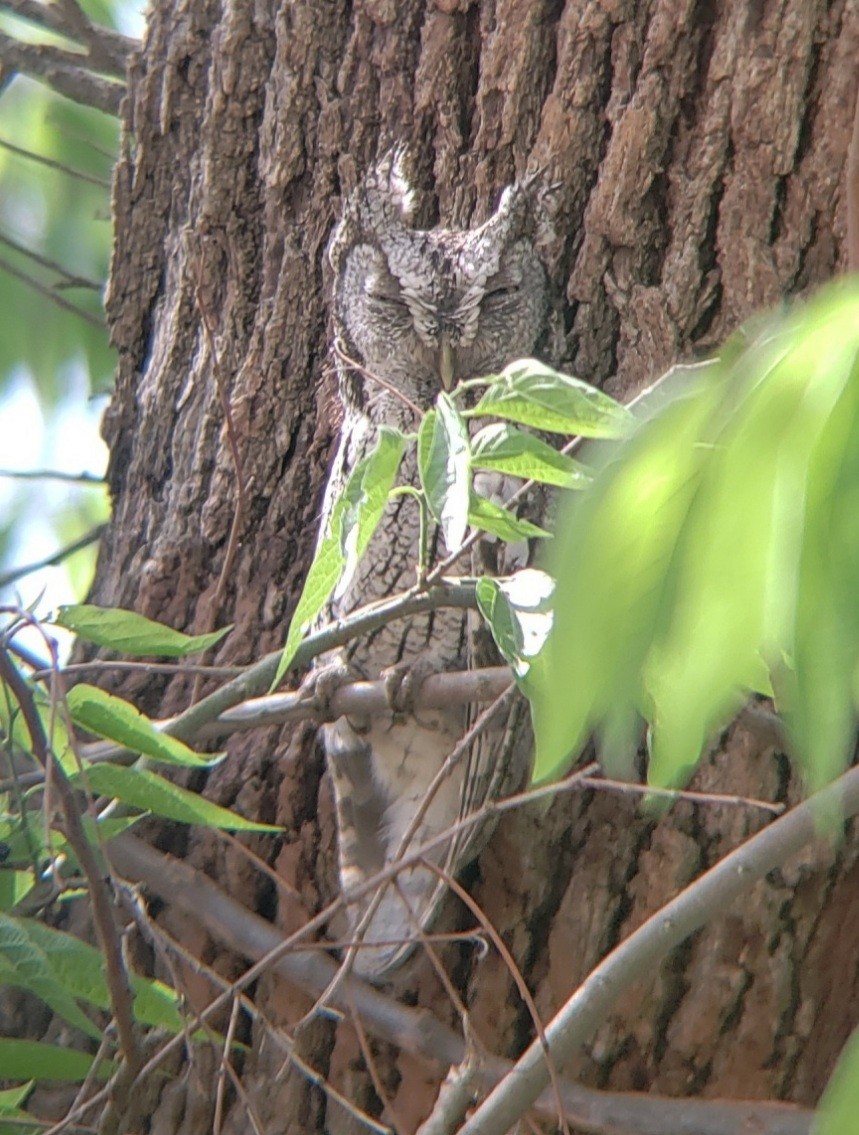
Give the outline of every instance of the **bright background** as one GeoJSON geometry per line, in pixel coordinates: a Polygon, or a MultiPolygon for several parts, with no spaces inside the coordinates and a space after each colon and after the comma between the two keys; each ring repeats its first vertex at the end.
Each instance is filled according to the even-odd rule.
{"type": "MultiPolygon", "coordinates": [[[[13,474],[40,472],[104,476],[108,455],[98,429],[112,383],[115,360],[104,327],[102,300],[111,250],[110,183],[119,137],[119,121],[99,111],[77,105],[26,76],[16,76],[0,93],[0,605],[31,604],[42,618],[60,604],[84,599],[95,568],[96,542],[57,563],[12,579],[21,568],[51,557],[94,530],[108,515],[107,493],[102,485],[46,477],[23,479],[13,474]],[[64,310],[55,300],[74,305],[75,311],[64,310]]],[[[92,20],[139,39],[144,31],[143,4],[120,0],[90,0],[81,4],[92,20]]],[[[65,42],[38,27],[3,13],[0,29],[19,39],[65,42]]]]}

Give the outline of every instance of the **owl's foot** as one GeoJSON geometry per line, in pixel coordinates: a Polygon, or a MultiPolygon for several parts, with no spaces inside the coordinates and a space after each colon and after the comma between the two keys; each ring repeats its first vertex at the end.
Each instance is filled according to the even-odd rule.
{"type": "Polygon", "coordinates": [[[440,668],[437,661],[430,652],[425,652],[407,661],[396,664],[382,671],[380,675],[385,687],[385,697],[392,712],[397,715],[414,715],[421,688],[427,678],[439,672],[440,668]]]}
{"type": "Polygon", "coordinates": [[[300,695],[302,703],[311,707],[323,722],[335,721],[340,715],[332,708],[335,696],[341,687],[357,680],[359,676],[348,664],[338,658],[324,663],[310,671],[305,677],[300,686],[300,695]]]}

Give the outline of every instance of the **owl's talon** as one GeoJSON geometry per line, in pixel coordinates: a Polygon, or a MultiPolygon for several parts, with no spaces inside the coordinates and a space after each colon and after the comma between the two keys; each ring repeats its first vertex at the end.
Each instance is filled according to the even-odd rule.
{"type": "Polygon", "coordinates": [[[341,687],[356,680],[357,674],[344,662],[338,660],[326,663],[308,673],[302,682],[299,691],[302,703],[311,707],[322,721],[334,721],[339,715],[333,711],[332,703],[336,694],[341,687]]]}
{"type": "Polygon", "coordinates": [[[413,714],[417,703],[421,688],[426,679],[437,672],[439,668],[436,660],[427,652],[407,662],[401,662],[382,671],[380,677],[384,683],[386,700],[392,712],[396,714],[413,714]]]}

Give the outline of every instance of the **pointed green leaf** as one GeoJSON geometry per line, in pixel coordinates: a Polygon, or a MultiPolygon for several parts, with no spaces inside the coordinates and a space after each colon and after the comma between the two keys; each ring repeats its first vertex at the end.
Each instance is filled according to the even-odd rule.
{"type": "Polygon", "coordinates": [[[525,479],[566,488],[581,488],[590,482],[591,476],[585,467],[533,435],[506,423],[493,423],[479,431],[472,441],[472,465],[476,468],[505,473],[525,479]]]}
{"type": "Polygon", "coordinates": [[[476,592],[478,606],[489,626],[499,650],[520,682],[527,677],[531,668],[544,646],[552,624],[551,598],[554,584],[550,576],[540,570],[527,568],[509,577],[498,578],[482,577],[477,581],[476,592]]]}
{"type": "Polygon", "coordinates": [[[441,526],[448,554],[457,552],[464,541],[468,525],[470,478],[470,443],[465,422],[448,395],[441,393],[437,400],[437,409],[427,412],[421,424],[418,437],[418,464],[421,483],[431,514],[441,526]]]}
{"type": "Polygon", "coordinates": [[[538,360],[527,359],[512,363],[501,372],[484,393],[474,411],[466,411],[466,416],[494,416],[550,432],[601,438],[617,438],[628,432],[633,420],[629,411],[602,392],[578,379],[560,373],[538,360]]]}
{"type": "Polygon", "coordinates": [[[551,533],[527,520],[516,517],[513,512],[473,492],[471,493],[468,515],[468,522],[475,528],[492,534],[505,541],[512,542],[530,538],[551,537],[551,533]]]}
{"type": "Polygon", "coordinates": [[[210,767],[223,759],[225,753],[207,754],[197,753],[182,742],[158,730],[151,721],[131,704],[98,688],[82,682],[71,689],[67,698],[69,709],[75,722],[83,729],[159,761],[190,767],[210,767]]]}
{"type": "Polygon", "coordinates": [[[12,1115],[22,1117],[26,1115],[19,1110],[34,1086],[35,1081],[31,1080],[27,1083],[18,1087],[4,1090],[0,1090],[0,1116],[6,1117],[12,1115]]]}
{"type": "Polygon", "coordinates": [[[176,785],[150,771],[103,763],[90,765],[86,771],[85,784],[95,793],[114,797],[131,806],[180,822],[234,831],[278,832],[283,830],[277,826],[251,821],[200,796],[176,785]]]}
{"type": "Polygon", "coordinates": [[[398,470],[405,444],[405,438],[399,431],[383,426],[380,430],[375,447],[367,457],[357,463],[349,477],[342,494],[333,507],[327,529],[320,541],[291,621],[286,641],[271,688],[278,685],[288,669],[303,638],[336,590],[343,593],[383,514],[398,470]]]}
{"type": "Polygon", "coordinates": [[[190,636],[131,611],[118,608],[103,608],[92,605],[82,604],[61,606],[54,620],[57,624],[92,642],[132,656],[154,656],[181,657],[207,650],[223,638],[232,627],[227,627],[205,634],[190,636]]]}
{"type": "MultiPolygon", "coordinates": [[[[110,1009],[110,996],[104,972],[104,958],[101,951],[70,934],[53,929],[34,919],[14,919],[16,926],[35,948],[47,958],[54,973],[68,993],[78,999],[105,1010],[110,1009]]],[[[175,1033],[183,1028],[183,1018],[179,1010],[179,996],[164,983],[131,973],[129,978],[134,997],[133,1010],[135,1020],[147,1025],[165,1028],[175,1033]]]]}
{"type": "Polygon", "coordinates": [[[0,985],[6,984],[25,989],[43,1001],[68,1023],[91,1038],[100,1039],[102,1033],[81,1010],[54,970],[47,956],[24,932],[16,919],[0,913],[0,985]]]}

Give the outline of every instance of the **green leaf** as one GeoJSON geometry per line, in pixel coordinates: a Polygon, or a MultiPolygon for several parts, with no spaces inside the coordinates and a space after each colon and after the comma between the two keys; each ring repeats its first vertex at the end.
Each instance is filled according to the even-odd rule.
{"type": "Polygon", "coordinates": [[[733,343],[723,358],[646,415],[628,439],[605,450],[592,487],[570,499],[551,553],[557,577],[556,618],[536,699],[537,777],[553,776],[593,731],[612,737],[633,736],[631,724],[640,714],[651,722],[650,782],[672,788],[686,781],[709,738],[729,721],[752,689],[767,688],[769,672],[796,756],[814,787],[840,772],[852,749],[859,691],[859,613],[855,601],[855,581],[859,575],[859,383],[859,289],[841,282],[807,305],[775,318],[739,349],[733,343]]]}
{"type": "Polygon", "coordinates": [[[223,759],[226,753],[206,754],[197,753],[182,742],[158,730],[151,721],[131,704],[94,686],[82,683],[72,688],[67,697],[68,706],[74,720],[81,728],[122,745],[131,750],[160,761],[187,767],[210,767],[223,759]]]}
{"type": "Polygon", "coordinates": [[[83,604],[61,606],[54,621],[59,625],[92,642],[132,656],[154,656],[181,657],[207,650],[223,638],[233,628],[227,627],[205,634],[190,636],[128,610],[83,604]]]}
{"type": "MultiPolygon", "coordinates": [[[[101,951],[70,934],[53,929],[36,920],[26,919],[14,919],[15,924],[28,941],[47,958],[54,973],[68,993],[78,999],[105,1010],[110,1009],[110,996],[104,973],[104,958],[101,951]]],[[[183,1018],[179,1010],[179,995],[163,983],[131,973],[129,979],[134,996],[133,1010],[135,1020],[149,1026],[162,1027],[176,1034],[183,1028],[183,1018]]]]}
{"type": "Polygon", "coordinates": [[[101,1039],[101,1032],[82,1011],[53,968],[49,959],[44,952],[22,929],[18,920],[0,913],[0,985],[6,984],[25,989],[43,1001],[69,1024],[93,1039],[101,1039]]]}
{"type": "Polygon", "coordinates": [[[550,432],[601,438],[617,438],[628,432],[633,420],[629,411],[602,392],[575,378],[560,373],[538,360],[526,359],[509,364],[486,390],[474,410],[466,412],[466,416],[491,416],[501,418],[550,432]]]}
{"type": "MultiPolygon", "coordinates": [[[[67,1047],[26,1040],[1,1038],[0,1043],[0,1080],[25,1080],[79,1082],[86,1079],[93,1064],[94,1057],[67,1047]]],[[[107,1079],[113,1068],[112,1061],[102,1061],[97,1073],[98,1079],[107,1079]]]]}
{"type": "Polygon", "coordinates": [[[332,595],[345,589],[382,516],[398,470],[405,444],[405,437],[396,430],[383,426],[380,430],[376,445],[369,455],[356,464],[340,497],[334,505],[327,529],[320,541],[291,621],[286,641],[271,689],[279,684],[290,665],[303,638],[332,595]]]}
{"type": "Polygon", "coordinates": [[[0,1116],[18,1115],[19,1118],[23,1114],[18,1111],[32,1090],[34,1084],[32,1080],[22,1086],[4,1090],[0,1090],[0,1116]]]}
{"type": "Polygon", "coordinates": [[[518,518],[509,510],[472,491],[468,513],[468,522],[475,528],[492,534],[505,541],[516,541],[529,538],[550,537],[551,533],[527,520],[518,518]]]}
{"type": "Polygon", "coordinates": [[[501,472],[542,483],[568,488],[581,488],[590,482],[591,476],[585,467],[533,435],[505,423],[493,423],[479,431],[472,441],[472,467],[501,472]]]}
{"type": "Polygon", "coordinates": [[[86,771],[85,783],[93,792],[117,798],[126,804],[180,822],[234,831],[280,832],[279,827],[249,820],[200,796],[176,785],[148,770],[127,768],[106,763],[90,765],[86,771]]]}
{"type": "Polygon", "coordinates": [[[421,423],[418,438],[418,463],[420,479],[431,514],[441,526],[448,554],[453,554],[460,549],[464,541],[468,525],[470,482],[470,444],[466,423],[447,394],[443,393],[438,396],[436,410],[428,411],[421,423]]]}
{"type": "Polygon", "coordinates": [[[859,1030],[853,1032],[843,1050],[818,1106],[817,1116],[813,1127],[814,1135],[854,1135],[859,1107],[859,1030]]]}
{"type": "Polygon", "coordinates": [[[554,583],[550,576],[540,570],[528,568],[504,578],[482,577],[477,581],[476,594],[479,609],[486,620],[501,654],[527,692],[527,684],[523,683],[544,646],[552,624],[553,615],[550,604],[554,583]]]}

